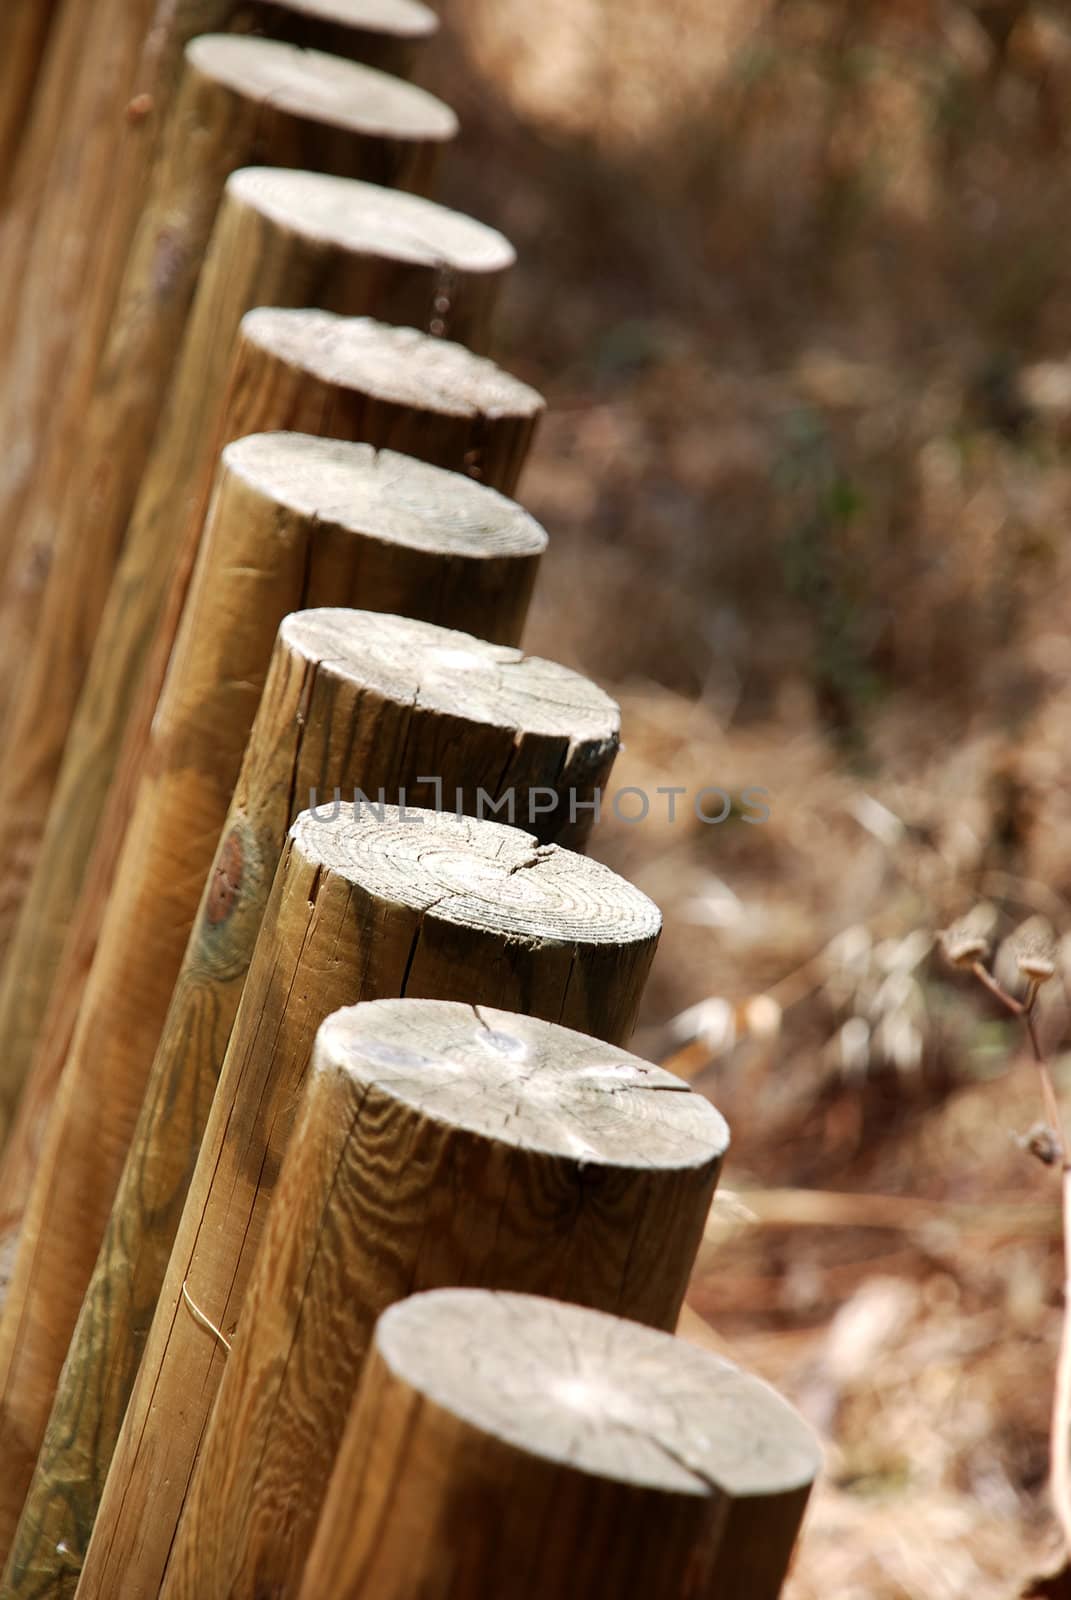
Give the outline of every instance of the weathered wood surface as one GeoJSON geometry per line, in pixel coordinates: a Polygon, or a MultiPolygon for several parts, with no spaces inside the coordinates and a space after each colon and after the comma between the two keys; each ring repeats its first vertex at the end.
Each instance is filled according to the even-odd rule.
{"type": "Polygon", "coordinates": [[[389,809],[327,823],[303,813],[291,831],[269,899],[164,1285],[106,1485],[81,1579],[80,1600],[112,1596],[121,1582],[124,1600],[149,1600],[159,1589],[190,1475],[223,1368],[222,1351],[188,1311],[183,1286],[206,1317],[229,1337],[238,1318],[281,1160],[294,1122],[316,1030],[329,1013],[358,1000],[398,997],[455,999],[522,1011],[621,1043],[630,1033],[661,924],[653,903],[606,868],[514,828],[417,810],[404,817],[389,809]]]}
{"type": "MultiPolygon", "coordinates": [[[[450,800],[478,810],[483,788],[491,799],[538,784],[580,789],[609,768],[617,742],[617,708],[591,684],[560,667],[452,631],[391,616],[319,611],[291,616],[283,623],[268,681],[180,974],[107,1231],[70,1347],[7,1577],[12,1593],[39,1593],[43,1573],[56,1569],[56,1547],[63,1546],[62,1571],[75,1570],[86,1541],[169,1257],[268,893],[295,810],[314,789],[363,787],[375,804],[381,792],[425,798],[424,773],[439,777],[450,800]]],[[[340,585],[345,552],[332,550],[338,535],[327,521],[309,564],[312,593],[329,571],[332,590],[340,585]]],[[[442,498],[423,495],[430,517],[442,498]]]]}
{"type": "MultiPolygon", "coordinates": [[[[326,313],[262,308],[243,320],[233,387],[237,408],[223,435],[265,425],[340,432],[461,463],[478,447],[484,475],[514,481],[542,404],[536,393],[465,350],[411,330],[326,313]]],[[[65,931],[64,892],[74,897],[85,862],[73,854],[45,854],[13,950],[0,984],[0,1024],[9,1042],[0,1066],[12,1082],[27,1074],[0,1170],[0,1261],[18,1235],[29,1189],[40,1169],[43,1132],[71,1041],[140,776],[156,696],[180,611],[174,604],[161,630],[167,646],[157,650],[150,668],[142,663],[140,713],[104,814],[73,924],[65,931]]],[[[398,541],[409,535],[428,546],[437,577],[420,603],[406,584],[388,593],[389,572],[380,571],[379,605],[456,625],[508,644],[520,638],[544,536],[511,502],[456,477],[403,468],[395,461],[395,471],[413,478],[407,517],[394,508],[398,541]],[[430,517],[442,525],[439,534],[420,533],[430,517]],[[456,560],[444,559],[453,538],[456,560]]],[[[200,526],[191,521],[183,568],[196,554],[200,526]]],[[[56,819],[55,851],[70,843],[56,819]]],[[[150,551],[144,551],[142,572],[148,581],[150,551]]],[[[68,826],[79,829],[87,819],[76,816],[68,826]]],[[[582,775],[574,769],[572,778],[583,792],[582,775]]],[[[387,476],[374,480],[387,495],[387,476]]],[[[319,598],[335,599],[325,584],[319,598]]]]}
{"type": "MultiPolygon", "coordinates": [[[[423,199],[354,180],[257,168],[244,170],[230,178],[168,401],[135,505],[46,818],[24,813],[20,849],[35,862],[0,980],[0,1025],[7,1044],[0,1062],[0,1136],[6,1134],[54,992],[62,1015],[54,1019],[60,1050],[68,1043],[72,993],[86,971],[125,826],[149,723],[178,622],[219,451],[228,440],[261,428],[292,427],[311,432],[336,431],[329,398],[345,379],[345,363],[331,365],[322,333],[309,332],[310,362],[299,364],[300,336],[272,320],[247,327],[230,387],[226,380],[242,316],[250,306],[319,304],[339,313],[371,312],[404,322],[426,320],[447,262],[452,262],[454,304],[461,330],[479,341],[513,250],[499,233],[423,199]],[[128,723],[137,706],[127,781],[101,824],[128,723]],[[90,897],[65,970],[65,988],[55,988],[63,946],[84,883],[90,897]],[[291,409],[307,387],[310,404],[291,409]]],[[[421,456],[447,444],[478,446],[492,420],[470,412],[464,436],[449,405],[436,393],[428,396],[431,418],[413,417],[407,430],[398,413],[421,387],[419,376],[382,416],[390,431],[373,439],[421,456]]],[[[530,437],[539,397],[516,384],[517,415],[501,417],[508,461],[515,466],[519,439],[530,437]]],[[[354,411],[366,406],[372,426],[382,418],[354,372],[354,411]]],[[[5,855],[4,877],[13,878],[19,864],[5,855]]]]}
{"type": "Polygon", "coordinates": [[[38,85],[54,14],[59,10],[59,0],[5,0],[4,12],[0,17],[0,206],[4,205],[26,125],[30,121],[32,104],[38,85]]]}
{"type": "Polygon", "coordinates": [[[23,1519],[13,1592],[35,1592],[63,1546],[65,1570],[84,1542],[159,1287],[270,882],[293,813],[313,786],[365,783],[393,794],[426,770],[442,774],[449,796],[462,784],[470,807],[509,788],[585,786],[608,772],[617,745],[618,709],[598,689],[567,670],[430,624],[366,612],[311,612],[287,619],[234,802],[226,812],[271,652],[273,623],[295,605],[330,597],[452,616],[514,614],[545,536],[511,501],[456,475],[389,453],[290,434],[243,439],[224,453],[226,475],[153,731],[153,744],[79,1027],[32,1185],[22,1244],[0,1331],[0,1356],[9,1360],[0,1413],[0,1447],[31,1468],[44,1417],[26,1397],[44,1393],[46,1362],[58,1373],[76,1315],[80,1315],[23,1519]],[[89,1294],[79,1309],[118,1175],[102,1157],[93,1114],[106,1100],[111,1140],[142,1111],[89,1294]],[[317,675],[317,652],[334,651],[336,665],[317,675]],[[145,1095],[146,1076],[165,1014],[168,1020],[145,1095]],[[21,1324],[38,1331],[9,1353],[21,1324]],[[227,819],[211,871],[212,842],[227,819]],[[197,886],[208,880],[197,920],[197,886]]]}
{"type": "Polygon", "coordinates": [[[777,1600],[820,1457],[816,1439],[795,1412],[767,1386],[720,1358],[633,1322],[547,1299],[475,1289],[444,1289],[397,1304],[381,1316],[325,1504],[299,1600],[482,1600],[491,1595],[517,1600],[777,1600]]]}
{"type": "Polygon", "coordinates": [[[53,43],[34,114],[12,182],[11,210],[0,262],[0,432],[6,444],[0,462],[0,575],[7,575],[12,537],[37,470],[64,371],[92,335],[90,264],[100,265],[114,215],[135,201],[116,184],[118,155],[123,144],[152,145],[152,128],[127,121],[123,109],[132,101],[158,0],[67,0],[55,24],[53,43]]]}
{"type": "MultiPolygon", "coordinates": [[[[10,1520],[17,1517],[81,1299],[93,1266],[214,848],[232,793],[264,680],[277,624],[294,603],[301,603],[313,545],[331,550],[319,579],[343,600],[361,589],[362,554],[367,558],[363,585],[373,607],[409,597],[426,610],[439,590],[447,613],[460,587],[470,590],[454,610],[472,615],[479,600],[490,627],[520,628],[545,534],[512,502],[461,478],[392,454],[379,471],[371,449],[361,457],[366,508],[385,525],[414,525],[406,500],[431,499],[454,536],[424,524],[425,550],[357,535],[357,472],[329,473],[329,449],[306,451],[299,463],[270,435],[227,457],[257,461],[252,473],[224,466],[207,527],[207,538],[152,725],[147,756],[74,1034],[25,1201],[12,1277],[0,1319],[0,1457],[12,1461],[0,1485],[0,1549],[10,1520]],[[313,536],[325,487],[336,495],[335,538],[313,536]],[[484,549],[470,525],[475,501],[484,549]],[[108,1128],[103,1138],[96,1122],[105,1106],[108,1128]],[[420,602],[420,584],[432,593],[420,602]]],[[[291,384],[295,410],[310,400],[297,351],[288,350],[274,394],[291,384]]],[[[4,1183],[4,1215],[19,1226],[19,1200],[4,1183]]],[[[35,1075],[27,1109],[47,1104],[40,1075],[35,1075]]]]}
{"type": "MultiPolygon", "coordinates": [[[[11,335],[17,323],[13,301],[19,290],[37,217],[48,190],[49,171],[57,140],[64,131],[64,110],[69,103],[85,40],[81,0],[59,0],[53,12],[38,77],[12,167],[3,176],[0,209],[0,293],[5,297],[0,312],[0,364],[9,358],[11,335]]],[[[4,565],[4,544],[0,542],[0,574],[4,565]]]]}
{"type": "Polygon", "coordinates": [[[358,1006],[327,1019],[319,1032],[300,1119],[290,1146],[161,1593],[162,1600],[257,1600],[266,1593],[296,1597],[348,1412],[380,1313],[409,1293],[455,1285],[524,1291],[583,1304],[671,1329],[681,1306],[728,1141],[728,1129],[713,1107],[669,1074],[601,1041],[524,1016],[455,1003],[399,999],[358,1006]]]}
{"type": "MultiPolygon", "coordinates": [[[[24,519],[43,483],[66,471],[65,456],[85,414],[120,282],[180,77],[184,49],[195,36],[217,31],[254,29],[304,47],[321,42],[332,52],[395,70],[405,66],[397,57],[398,28],[426,21],[381,0],[92,0],[68,0],[56,23],[42,87],[16,172],[0,258],[0,362],[6,378],[0,393],[0,422],[8,446],[0,470],[0,574],[8,565],[9,541],[23,535],[19,580],[35,587],[50,547],[47,519],[33,517],[37,537],[45,541],[40,557],[27,553],[24,519]]],[[[160,256],[171,253],[165,227],[160,256]]]]}
{"type": "Polygon", "coordinates": [[[188,46],[184,78],[156,162],[93,390],[77,429],[63,432],[18,523],[13,574],[0,590],[0,686],[0,721],[9,755],[0,775],[0,956],[6,947],[24,892],[123,540],[152,444],[225,183],[231,172],[249,162],[326,171],[422,191],[428,184],[443,142],[457,130],[453,113],[424,92],[364,66],[264,39],[209,34],[188,46]]]}

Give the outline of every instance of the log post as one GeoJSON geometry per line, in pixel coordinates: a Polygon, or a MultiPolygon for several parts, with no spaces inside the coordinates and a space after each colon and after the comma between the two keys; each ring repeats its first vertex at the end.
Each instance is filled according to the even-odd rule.
{"type": "MultiPolygon", "coordinates": [[[[0,1518],[17,1517],[87,1280],[91,1272],[183,956],[265,678],[276,624],[291,607],[319,597],[397,605],[450,620],[484,614],[492,631],[518,631],[545,535],[514,503],[463,478],[387,452],[290,435],[254,437],[229,448],[183,626],[153,724],[151,748],[58,1097],[39,1069],[31,1080],[2,1170],[3,1248],[19,1244],[0,1323],[0,1448],[9,1464],[0,1488],[0,1518]],[[94,1122],[104,1095],[110,1135],[102,1148],[94,1122]]],[[[371,690],[384,684],[384,657],[394,662],[395,727],[413,725],[401,754],[433,770],[437,749],[414,741],[427,725],[451,741],[451,779],[527,789],[532,783],[583,784],[606,773],[616,748],[617,708],[584,679],[508,650],[447,633],[361,612],[353,629],[333,634],[371,690]],[[406,697],[415,681],[429,701],[417,716],[406,697]],[[452,671],[438,659],[453,650],[469,671],[452,671]],[[459,716],[446,714],[451,694],[459,716]]],[[[189,1170],[191,1135],[176,1118],[176,1107],[189,1097],[201,1127],[227,1033],[214,994],[190,1035],[179,1025],[164,1137],[180,1141],[179,1171],[189,1170]]],[[[145,1211],[146,1251],[167,1254],[166,1223],[141,1171],[136,1189],[145,1211]]],[[[223,973],[240,989],[239,950],[226,945],[223,973]]],[[[114,1294],[139,1288],[137,1274],[127,1274],[114,1294]]],[[[209,913],[213,949],[226,942],[209,913]]],[[[300,727],[309,708],[302,702],[295,712],[300,727]]],[[[295,647],[286,642],[291,678],[295,647]]],[[[266,737],[281,738],[277,718],[266,737]]]]}
{"type": "MultiPolygon", "coordinates": [[[[82,684],[88,655],[151,445],[228,174],[251,162],[335,173],[425,193],[442,149],[458,128],[453,112],[423,91],[365,66],[265,39],[210,35],[195,39],[186,49],[184,74],[151,176],[90,400],[81,405],[78,429],[55,429],[51,449],[17,519],[0,600],[0,725],[11,753],[11,782],[39,790],[40,703],[24,706],[23,680],[48,679],[51,776],[82,684]]],[[[0,832],[7,828],[6,806],[0,793],[0,832]]]]}
{"type": "Polygon", "coordinates": [[[106,1484],[81,1581],[81,1600],[111,1597],[121,1582],[124,1600],[155,1600],[201,1439],[223,1368],[221,1349],[188,1312],[184,1286],[201,1312],[229,1338],[238,1317],[278,1170],[291,1131],[317,1027],[333,1010],[358,1000],[403,997],[454,999],[528,1012],[618,1043],[629,1035],[661,922],[653,903],[602,865],[498,823],[388,807],[326,821],[304,812],[291,831],[269,899],[157,1310],[106,1484]]]}
{"type": "Polygon", "coordinates": [[[0,207],[5,203],[11,176],[36,89],[54,14],[58,9],[58,0],[7,0],[0,22],[0,207]]]}
{"type": "Polygon", "coordinates": [[[769,1387],[731,1364],[663,1333],[592,1310],[527,1296],[476,1289],[444,1289],[397,1303],[380,1318],[319,1523],[299,1600],[480,1600],[495,1594],[518,1600],[698,1600],[777,1600],[820,1460],[818,1442],[794,1410],[769,1387]]]}
{"type": "MultiPolygon", "coordinates": [[[[22,783],[17,814],[7,810],[0,842],[0,884],[19,908],[0,982],[0,1018],[7,1045],[0,1063],[0,1141],[5,1137],[49,1003],[66,935],[88,868],[131,709],[138,703],[137,762],[170,650],[220,448],[229,440],[266,427],[335,432],[330,396],[345,382],[345,366],[324,356],[322,324],[309,340],[310,360],[300,361],[300,340],[282,332],[276,349],[273,323],[255,324],[239,344],[231,389],[226,382],[235,335],[249,306],[317,302],[342,313],[373,311],[403,322],[426,319],[449,261],[461,330],[479,336],[513,251],[500,234],[423,199],[365,183],[309,173],[246,169],[230,178],[170,395],[137,500],[54,787],[43,759],[33,762],[36,784],[22,783]],[[147,659],[158,622],[167,630],[152,670],[147,659]],[[159,620],[170,580],[175,600],[165,624],[159,620]],[[307,381],[308,405],[300,406],[294,396],[307,381]]],[[[366,437],[418,455],[485,448],[488,434],[501,428],[503,461],[515,470],[541,404],[534,391],[495,376],[490,366],[473,369],[464,434],[457,427],[455,401],[428,391],[418,374],[387,395],[400,405],[369,411],[373,422],[390,423],[390,432],[366,437]],[[427,407],[406,426],[397,411],[416,393],[427,407]],[[491,418],[479,410],[481,389],[503,403],[491,418]]],[[[132,790],[116,801],[97,881],[106,897],[132,790]]],[[[80,939],[69,970],[82,977],[98,923],[91,922],[89,935],[80,939]]]]}
{"type": "Polygon", "coordinates": [[[0,276],[0,433],[6,442],[0,466],[0,574],[6,573],[10,537],[40,461],[39,450],[64,367],[76,343],[90,265],[115,211],[128,203],[116,182],[117,153],[125,142],[147,143],[148,131],[126,121],[122,111],[134,98],[139,62],[159,0],[96,0],[88,9],[82,0],[66,0],[53,28],[53,42],[11,187],[11,227],[6,229],[0,276]]]}
{"type": "MultiPolygon", "coordinates": [[[[336,1013],[320,1028],[300,1118],[290,1143],[161,1594],[161,1600],[255,1600],[266,1592],[296,1598],[336,1453],[379,1314],[408,1294],[457,1284],[527,1292],[582,1304],[671,1330],[682,1303],[728,1141],[728,1128],[711,1105],[668,1074],[618,1049],[553,1024],[486,1008],[438,1001],[384,1000],[336,1013]]],[[[505,1583],[487,1585],[484,1595],[513,1593],[505,1583]]]]}

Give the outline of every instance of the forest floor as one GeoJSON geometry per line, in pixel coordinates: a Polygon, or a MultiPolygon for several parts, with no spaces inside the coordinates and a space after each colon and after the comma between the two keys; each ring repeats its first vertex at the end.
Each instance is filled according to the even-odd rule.
{"type": "Polygon", "coordinates": [[[501,321],[500,358],[548,396],[549,412],[520,496],[552,534],[527,643],[592,675],[621,700],[625,737],[616,785],[769,791],[769,822],[702,825],[686,800],[672,824],[661,798],[642,824],[606,818],[593,850],[653,895],[667,918],[637,1045],[688,1075],[728,1116],[735,1142],[690,1296],[727,1350],[787,1393],[821,1431],[828,1457],[789,1591],[791,1600],[1012,1600],[1058,1545],[1045,1492],[1048,1420],[1062,1304],[1058,1179],[1023,1148],[1041,1104],[1015,1023],[938,952],[938,930],[981,905],[997,947],[1027,918],[1044,918],[1057,937],[1057,980],[1047,988],[1042,1028],[1059,1087],[1071,1101],[1071,542],[1071,272],[1071,26],[1059,8],[1007,0],[543,0],[538,17],[523,0],[444,0],[447,34],[425,76],[462,114],[463,141],[445,176],[445,199],[504,228],[521,255],[501,321]]]}

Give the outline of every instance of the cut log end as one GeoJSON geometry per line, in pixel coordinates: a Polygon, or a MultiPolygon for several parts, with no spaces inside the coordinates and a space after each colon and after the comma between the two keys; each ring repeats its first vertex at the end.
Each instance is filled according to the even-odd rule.
{"type": "Polygon", "coordinates": [[[366,135],[442,143],[456,137],[459,122],[451,109],[427,91],[366,65],[263,38],[229,34],[207,34],[194,39],[186,48],[186,60],[196,71],[242,95],[268,102],[293,116],[330,122],[341,128],[366,135]]]}
{"type": "Polygon", "coordinates": [[[313,1072],[344,1074],[358,1086],[369,1085],[439,1121],[515,1147],[601,1166],[624,1166],[648,1173],[719,1167],[729,1144],[728,1127],[713,1106],[664,1071],[623,1050],[561,1026],[514,1013],[444,1001],[381,1000],[337,1012],[320,1027],[313,1072]]]}
{"type": "Polygon", "coordinates": [[[525,419],[535,424],[546,405],[540,393],[465,346],[412,328],[389,325],[367,317],[346,318],[321,310],[260,307],[246,314],[242,327],[246,338],[342,387],[353,386],[395,406],[417,406],[451,416],[525,419]]]}
{"type": "Polygon", "coordinates": [[[239,169],[227,182],[228,195],[263,215],[285,230],[351,251],[420,266],[474,274],[505,272],[516,260],[513,247],[500,232],[467,216],[420,197],[358,180],[308,172],[258,167],[239,169]]]}
{"type": "Polygon", "coordinates": [[[510,731],[517,743],[532,735],[600,746],[616,741],[620,715],[616,704],[588,679],[558,664],[429,623],[384,613],[325,608],[291,614],[281,625],[281,638],[292,651],[358,683],[369,693],[448,718],[510,731]]]}
{"type": "Polygon", "coordinates": [[[424,921],[455,926],[469,935],[491,935],[536,945],[609,946],[618,953],[653,949],[661,928],[661,914],[647,896],[606,867],[555,845],[545,845],[519,828],[443,812],[392,807],[357,806],[329,820],[317,813],[302,812],[291,831],[292,846],[313,867],[331,872],[376,898],[423,914],[424,921]]]}
{"type": "Polygon", "coordinates": [[[404,39],[427,40],[439,30],[439,23],[436,14],[418,0],[286,0],[287,9],[315,19],[404,39]]]}
{"type": "Polygon", "coordinates": [[[592,1310],[521,1295],[473,1290],[440,1290],[399,1303],[381,1316],[375,1338],[375,1351],[395,1378],[483,1433],[552,1463],[608,1480],[677,1495],[749,1500],[784,1496],[810,1487],[820,1467],[820,1451],[811,1429],[772,1388],[728,1362],[656,1330],[592,1310]]]}
{"type": "Polygon", "coordinates": [[[288,432],[250,435],[226,447],[222,456],[229,471],[263,496],[320,525],[433,555],[480,560],[507,557],[535,558],[547,547],[547,534],[533,518],[509,498],[465,476],[389,450],[376,450],[373,446],[288,432]]]}

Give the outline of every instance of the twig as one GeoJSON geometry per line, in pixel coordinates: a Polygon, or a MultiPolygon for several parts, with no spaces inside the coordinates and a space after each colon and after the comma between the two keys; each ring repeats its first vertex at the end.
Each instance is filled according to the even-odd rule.
{"type": "Polygon", "coordinates": [[[1064,1267],[1064,1306],[1053,1403],[1050,1440],[1050,1484],[1055,1509],[1067,1549],[1071,1553],[1071,1387],[1071,1191],[1071,1155],[1050,1067],[1042,1049],[1036,1025],[1036,1002],[1042,979],[1031,977],[1025,1001],[1021,1002],[1008,993],[978,959],[971,963],[971,970],[988,991],[1013,1015],[1022,1020],[1038,1072],[1046,1119],[1058,1144],[1061,1173],[1064,1267]]]}

